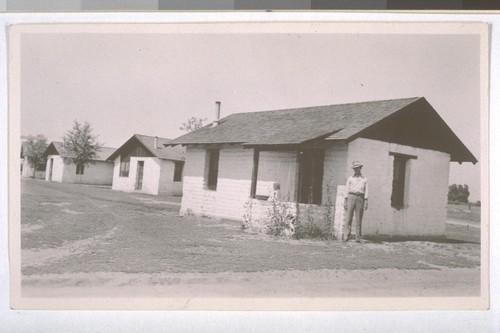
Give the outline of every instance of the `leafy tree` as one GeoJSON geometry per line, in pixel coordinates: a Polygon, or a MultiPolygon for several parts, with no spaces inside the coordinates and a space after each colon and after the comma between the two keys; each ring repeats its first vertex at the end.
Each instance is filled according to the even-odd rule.
{"type": "Polygon", "coordinates": [[[65,164],[74,164],[82,170],[80,174],[80,183],[81,181],[81,175],[84,169],[98,157],[98,153],[102,147],[101,143],[97,141],[97,136],[92,134],[92,130],[91,126],[88,122],[80,123],[75,120],[73,127],[65,135],[63,139],[63,148],[66,154],[63,158],[65,164]]]}
{"type": "Polygon", "coordinates": [[[34,178],[37,170],[42,168],[46,163],[46,158],[42,156],[48,146],[47,142],[47,138],[41,134],[36,135],[38,136],[28,136],[27,140],[25,144],[25,149],[24,154],[31,168],[33,168],[33,173],[32,178],[34,178]]]}
{"type": "Polygon", "coordinates": [[[455,202],[464,203],[468,203],[469,191],[468,185],[467,184],[461,185],[453,184],[449,186],[448,198],[448,202],[451,203],[455,202]]]}
{"type": "Polygon", "coordinates": [[[204,126],[204,122],[208,119],[206,118],[199,118],[192,116],[194,117],[189,118],[186,122],[185,121],[179,129],[184,131],[188,132],[188,133],[196,130],[204,126]]]}

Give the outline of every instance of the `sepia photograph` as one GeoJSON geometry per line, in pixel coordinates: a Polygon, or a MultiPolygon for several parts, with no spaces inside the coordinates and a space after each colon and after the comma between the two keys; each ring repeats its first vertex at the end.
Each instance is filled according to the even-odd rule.
{"type": "Polygon", "coordinates": [[[9,238],[12,306],[17,309],[336,310],[485,309],[489,306],[488,179],[488,25],[484,23],[348,23],[284,23],[76,24],[12,25],[9,30],[9,238]]]}

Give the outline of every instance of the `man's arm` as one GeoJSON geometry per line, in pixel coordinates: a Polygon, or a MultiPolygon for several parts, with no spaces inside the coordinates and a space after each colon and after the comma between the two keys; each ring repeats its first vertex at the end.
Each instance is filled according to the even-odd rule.
{"type": "Polygon", "coordinates": [[[368,181],[366,181],[365,188],[365,192],[364,196],[365,200],[364,201],[364,210],[367,210],[368,208],[368,181]]]}
{"type": "Polygon", "coordinates": [[[369,195],[369,192],[368,179],[365,184],[365,188],[364,197],[366,199],[368,199],[369,195]]]}
{"type": "Polygon", "coordinates": [[[350,177],[348,177],[346,183],[346,193],[344,199],[344,209],[347,210],[347,199],[348,195],[350,188],[349,190],[350,184],[350,177]]]}

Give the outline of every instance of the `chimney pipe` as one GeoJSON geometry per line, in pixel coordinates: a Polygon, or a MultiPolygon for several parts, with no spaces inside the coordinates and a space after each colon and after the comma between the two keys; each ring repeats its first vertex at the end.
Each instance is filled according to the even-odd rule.
{"type": "Polygon", "coordinates": [[[155,136],[154,141],[154,147],[155,149],[159,149],[158,146],[158,138],[159,137],[155,136]]]}
{"type": "Polygon", "coordinates": [[[220,101],[216,101],[215,104],[216,104],[214,118],[212,125],[212,127],[219,125],[220,113],[221,103],[220,101]]]}

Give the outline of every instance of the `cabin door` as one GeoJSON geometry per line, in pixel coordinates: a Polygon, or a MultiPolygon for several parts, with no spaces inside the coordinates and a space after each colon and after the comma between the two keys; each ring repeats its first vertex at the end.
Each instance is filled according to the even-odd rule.
{"type": "Polygon", "coordinates": [[[136,182],[135,186],[135,190],[142,190],[143,177],[144,165],[144,161],[138,161],[137,169],[136,182]]]}
{"type": "Polygon", "coordinates": [[[53,158],[51,158],[49,164],[49,171],[48,180],[51,181],[52,181],[53,164],[53,158]]]}

